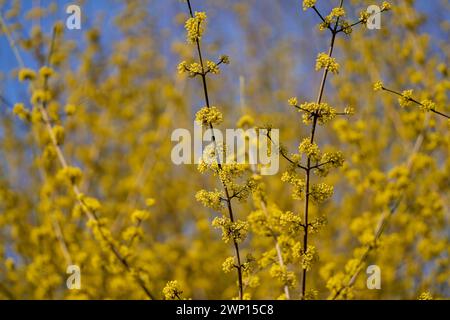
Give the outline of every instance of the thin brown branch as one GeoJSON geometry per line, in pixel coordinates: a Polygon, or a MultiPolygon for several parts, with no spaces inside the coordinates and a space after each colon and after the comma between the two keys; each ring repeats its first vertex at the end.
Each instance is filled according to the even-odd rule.
{"type": "MultiPolygon", "coordinates": [[[[402,93],[396,91],[388,88],[385,88],[383,85],[382,90],[383,90],[391,93],[401,97],[405,98],[402,93]]],[[[444,117],[448,119],[450,119],[450,116],[434,109],[430,109],[429,111],[444,117]]],[[[406,98],[407,100],[412,102],[420,106],[425,107],[424,104],[413,98],[407,97],[406,98]]]]}

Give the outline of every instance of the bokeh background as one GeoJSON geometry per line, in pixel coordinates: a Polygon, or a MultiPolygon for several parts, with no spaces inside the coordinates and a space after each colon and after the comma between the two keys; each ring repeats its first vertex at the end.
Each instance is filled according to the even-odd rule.
{"type": "MultiPolygon", "coordinates": [[[[84,172],[80,190],[101,202],[100,216],[106,218],[106,227],[126,252],[127,258],[157,298],[163,298],[162,290],[168,281],[177,280],[186,299],[227,299],[237,296],[235,273],[224,274],[221,263],[233,252],[210,223],[219,213],[205,208],[194,199],[198,190],[220,188],[217,178],[199,173],[194,165],[175,166],[171,160],[171,132],[178,128],[192,129],[196,113],[203,105],[201,83],[177,74],[177,64],[182,60],[195,61],[195,47],[186,43],[183,25],[188,16],[186,2],[173,0],[88,1],[2,1],[0,11],[28,68],[37,70],[44,64],[49,51],[54,23],[67,20],[66,5],[77,4],[82,8],[82,30],[65,30],[57,37],[52,59],[56,73],[49,84],[54,97],[48,107],[53,122],[64,127],[65,141],[61,148],[69,162],[84,172]],[[140,235],[128,245],[135,210],[148,210],[149,217],[139,225],[140,235]],[[75,111],[68,114],[67,105],[73,106],[75,111]]],[[[449,232],[450,142],[448,121],[434,114],[425,113],[415,107],[401,109],[395,96],[373,91],[373,82],[380,80],[395,90],[413,89],[418,99],[433,98],[441,111],[449,113],[450,6],[448,1],[402,0],[392,2],[393,10],[383,14],[379,31],[356,26],[350,36],[339,34],[334,54],[342,69],[327,82],[324,101],[340,109],[350,105],[356,109],[356,116],[319,127],[317,139],[320,147],[341,149],[346,159],[345,166],[324,179],[335,187],[333,199],[312,209],[312,217],[326,216],[329,224],[311,240],[320,255],[309,274],[308,287],[317,290],[316,298],[325,299],[346,280],[354,262],[376,228],[380,218],[397,197],[401,201],[389,221],[378,248],[371,253],[366,263],[381,266],[382,290],[367,290],[365,268],[345,298],[370,299],[415,299],[425,291],[437,298],[449,297],[449,232]],[[407,176],[396,195],[386,192],[399,176],[407,176]],[[405,164],[413,163],[405,175],[405,164]]],[[[58,180],[59,163],[47,155],[48,138],[42,125],[23,121],[13,114],[14,103],[23,103],[31,110],[29,85],[18,81],[19,66],[3,29],[0,36],[0,299],[141,299],[146,297],[133,278],[93,236],[71,190],[58,180]],[[82,290],[66,289],[66,268],[70,261],[82,269],[82,290]]],[[[281,143],[293,153],[310,130],[286,101],[296,95],[301,102],[315,100],[321,75],[314,70],[317,53],[327,51],[330,34],[317,28],[318,18],[312,11],[303,12],[300,0],[192,1],[195,10],[208,13],[208,27],[201,46],[211,61],[223,54],[229,55],[232,63],[209,81],[213,104],[219,106],[225,116],[222,128],[233,128],[244,114],[252,118],[255,126],[270,126],[280,129],[281,143]]],[[[273,239],[258,233],[252,221],[249,236],[242,246],[243,254],[252,253],[257,262],[246,290],[253,299],[275,299],[283,295],[283,284],[270,270],[275,260],[273,239]]],[[[280,179],[287,165],[283,160],[279,175],[261,177],[269,210],[302,213],[303,202],[291,198],[292,188],[280,179]]],[[[298,279],[291,289],[291,298],[298,299],[301,267],[289,254],[291,242],[287,240],[283,247],[288,268],[298,279]]],[[[348,1],[344,5],[351,22],[374,1],[348,1]]],[[[259,207],[252,197],[236,206],[237,217],[244,220],[259,207]]],[[[340,1],[318,0],[318,8],[326,15],[340,1]]]]}

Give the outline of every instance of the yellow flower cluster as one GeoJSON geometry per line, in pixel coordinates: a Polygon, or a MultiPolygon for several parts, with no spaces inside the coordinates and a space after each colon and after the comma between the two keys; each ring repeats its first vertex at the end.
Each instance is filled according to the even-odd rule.
{"type": "Polygon", "coordinates": [[[183,292],[180,287],[179,283],[175,280],[176,281],[169,281],[164,288],[163,291],[164,298],[167,300],[172,300],[181,299],[181,295],[183,292]]]}
{"type": "Polygon", "coordinates": [[[57,179],[58,179],[62,181],[66,181],[73,185],[77,185],[80,183],[82,176],[82,171],[78,168],[69,166],[64,168],[60,169],[57,174],[57,179]]]}
{"type": "Polygon", "coordinates": [[[187,39],[189,43],[195,43],[198,41],[200,41],[205,30],[205,28],[207,17],[205,12],[195,12],[194,17],[192,17],[187,20],[185,24],[185,28],[187,32],[187,39]]]}
{"type": "Polygon", "coordinates": [[[290,184],[293,186],[293,190],[292,195],[293,199],[299,200],[303,200],[305,196],[305,183],[304,179],[296,177],[294,173],[290,172],[285,172],[282,176],[281,180],[290,184]]]}
{"type": "Polygon", "coordinates": [[[99,200],[95,198],[86,196],[82,194],[77,198],[81,201],[81,202],[87,209],[88,210],[92,212],[96,212],[100,210],[101,208],[101,204],[99,200]]]}
{"type": "Polygon", "coordinates": [[[418,300],[433,300],[433,298],[432,294],[428,291],[421,293],[419,297],[418,296],[418,300]]]}
{"type": "Polygon", "coordinates": [[[148,211],[144,210],[136,210],[132,212],[131,217],[131,221],[136,224],[141,222],[142,221],[146,220],[150,217],[150,213],[148,211]]]}
{"type": "Polygon", "coordinates": [[[379,81],[377,81],[373,86],[374,91],[378,91],[383,90],[383,82],[379,81]]]}
{"type": "MultiPolygon", "coordinates": [[[[117,243],[114,240],[110,231],[107,227],[106,228],[108,221],[105,217],[100,219],[89,219],[86,225],[92,232],[95,238],[100,244],[101,248],[104,252],[109,254],[111,246],[113,245],[117,247],[117,243]]],[[[129,252],[121,252],[126,254],[129,252]]],[[[86,201],[89,202],[89,199],[86,201]]],[[[126,250],[128,249],[122,248],[126,250]]]]}
{"type": "Polygon", "coordinates": [[[361,11],[360,14],[359,21],[361,21],[363,25],[366,25],[368,20],[371,16],[371,14],[365,10],[361,11]]]}
{"type": "Polygon", "coordinates": [[[235,257],[228,257],[224,262],[222,265],[222,268],[225,273],[229,273],[233,271],[236,266],[235,261],[235,257]]]}
{"type": "Polygon", "coordinates": [[[343,152],[338,151],[336,152],[327,152],[323,154],[321,161],[321,163],[328,163],[335,168],[342,167],[344,162],[344,157],[342,153],[343,152]]]}
{"type": "Polygon", "coordinates": [[[274,264],[270,269],[270,275],[284,285],[291,287],[294,287],[296,284],[296,277],[294,272],[290,271],[288,271],[286,267],[281,267],[280,265],[274,264]]]}
{"type": "Polygon", "coordinates": [[[208,126],[211,124],[220,124],[223,120],[223,116],[222,114],[217,107],[213,106],[209,107],[204,107],[196,113],[196,121],[200,124],[204,126],[208,126]]]}
{"type": "Polygon", "coordinates": [[[236,243],[240,243],[244,241],[247,235],[249,228],[248,222],[239,220],[232,222],[229,218],[225,217],[215,217],[212,223],[213,227],[222,229],[222,239],[225,243],[229,243],[231,241],[235,241],[236,243]]]}
{"type": "Polygon", "coordinates": [[[333,186],[328,185],[324,183],[318,183],[320,184],[316,184],[312,185],[311,190],[311,197],[312,201],[318,204],[322,203],[329,199],[333,194],[334,190],[333,186]]]}
{"type": "Polygon", "coordinates": [[[313,161],[317,162],[319,161],[321,157],[321,153],[319,148],[317,144],[315,143],[311,143],[310,139],[309,138],[305,138],[301,143],[299,147],[299,152],[304,154],[310,159],[313,161]]]}
{"type": "Polygon", "coordinates": [[[218,211],[222,210],[224,207],[224,205],[222,201],[223,197],[223,192],[217,191],[211,191],[201,190],[196,193],[196,200],[200,202],[206,207],[208,207],[218,211]]]}
{"type": "Polygon", "coordinates": [[[177,69],[180,75],[187,72],[191,78],[192,78],[198,75],[202,75],[203,73],[203,69],[199,63],[191,63],[189,66],[188,63],[186,61],[182,61],[178,66],[177,69]]]}
{"type": "Polygon", "coordinates": [[[330,72],[337,74],[339,71],[339,65],[336,60],[336,59],[331,57],[327,54],[323,52],[318,54],[316,61],[316,65],[315,67],[316,71],[317,71],[324,68],[328,70],[330,72]]]}
{"type": "Polygon", "coordinates": [[[39,75],[43,78],[48,78],[54,75],[54,70],[51,68],[47,66],[42,66],[39,71],[39,75]]]}
{"type": "Polygon", "coordinates": [[[420,108],[424,111],[431,111],[436,109],[436,105],[433,101],[426,99],[421,101],[420,108]]]}
{"type": "Polygon", "coordinates": [[[219,59],[221,63],[228,64],[230,64],[230,59],[228,55],[221,55],[219,59]]]}
{"type": "Polygon", "coordinates": [[[312,234],[317,234],[323,227],[327,225],[328,221],[326,217],[324,215],[313,220],[309,225],[309,227],[308,232],[312,234]]]}
{"type": "Polygon", "coordinates": [[[322,30],[328,29],[333,30],[332,27],[333,26],[337,23],[337,25],[341,27],[344,32],[344,33],[349,34],[353,31],[349,23],[343,19],[342,19],[346,14],[345,9],[342,7],[335,7],[337,8],[333,8],[329,15],[325,16],[322,21],[319,25],[319,30],[324,31],[322,30]]]}
{"type": "Polygon", "coordinates": [[[19,70],[18,78],[20,82],[29,81],[31,81],[35,79],[36,77],[36,73],[34,70],[26,68],[24,68],[19,70]]]}
{"type": "Polygon", "coordinates": [[[353,30],[350,23],[349,22],[344,20],[340,20],[339,23],[339,25],[344,33],[348,35],[352,33],[353,30]]]}
{"type": "Polygon", "coordinates": [[[142,228],[141,228],[137,226],[131,226],[129,227],[128,227],[123,231],[121,235],[122,239],[126,241],[127,243],[131,243],[132,245],[132,241],[135,239],[142,239],[144,233],[143,232],[142,228]]]}
{"type": "Polygon", "coordinates": [[[211,61],[208,60],[206,63],[207,68],[207,72],[213,74],[218,74],[220,73],[220,69],[218,65],[215,62],[211,61]]]}
{"type": "Polygon", "coordinates": [[[317,169],[315,169],[316,173],[317,174],[322,177],[323,177],[327,176],[331,168],[338,168],[343,166],[344,162],[344,157],[342,153],[338,151],[336,152],[324,152],[319,163],[317,169]]]}
{"type": "Polygon", "coordinates": [[[48,102],[51,100],[51,93],[47,90],[40,90],[38,89],[33,92],[31,99],[31,103],[34,105],[35,105],[48,102]]]}
{"type": "Polygon", "coordinates": [[[55,139],[55,141],[58,146],[63,144],[64,143],[65,135],[65,131],[63,127],[59,125],[55,125],[52,129],[53,135],[55,139]]]}
{"type": "Polygon", "coordinates": [[[392,7],[390,3],[386,1],[383,1],[382,6],[381,4],[381,9],[382,11],[386,11],[391,10],[392,7]]]}
{"type": "Polygon", "coordinates": [[[288,234],[292,234],[292,235],[296,234],[300,231],[303,226],[301,216],[297,215],[290,211],[286,211],[288,212],[282,212],[279,217],[279,223],[282,228],[287,231],[288,234]]]}
{"type": "Polygon", "coordinates": [[[288,100],[288,104],[294,107],[298,106],[298,101],[297,97],[293,97],[288,100]]]}
{"type": "Polygon", "coordinates": [[[306,112],[303,116],[303,120],[305,124],[310,124],[315,115],[319,124],[323,125],[332,120],[336,117],[336,109],[330,106],[326,103],[322,103],[318,104],[314,102],[304,102],[300,107],[299,111],[306,112]]]}
{"type": "Polygon", "coordinates": [[[14,105],[13,109],[13,113],[17,116],[23,121],[29,121],[31,120],[31,116],[30,112],[26,109],[23,103],[18,103],[14,105]]]}
{"type": "Polygon", "coordinates": [[[308,245],[306,252],[301,251],[297,253],[297,257],[301,258],[301,264],[302,268],[308,271],[310,271],[314,262],[318,261],[318,255],[316,247],[312,245],[308,245]]]}
{"type": "Polygon", "coordinates": [[[346,15],[345,9],[341,7],[335,7],[337,8],[333,8],[330,14],[331,16],[336,17],[342,17],[346,15]]]}
{"type": "Polygon", "coordinates": [[[310,8],[314,7],[316,3],[316,0],[303,0],[303,10],[305,11],[310,8]]]}
{"type": "Polygon", "coordinates": [[[67,104],[65,108],[65,111],[66,115],[70,116],[74,115],[77,110],[77,106],[73,104],[67,104]]]}
{"type": "Polygon", "coordinates": [[[411,103],[411,99],[413,95],[413,90],[406,90],[404,91],[403,91],[401,96],[398,100],[401,107],[405,108],[408,107],[411,103]]]}

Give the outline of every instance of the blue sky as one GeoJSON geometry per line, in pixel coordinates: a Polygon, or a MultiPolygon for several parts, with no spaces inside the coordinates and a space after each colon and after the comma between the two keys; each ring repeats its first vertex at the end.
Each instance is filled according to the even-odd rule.
{"type": "MultiPolygon", "coordinates": [[[[44,30],[50,34],[54,22],[67,20],[66,7],[71,4],[79,4],[82,10],[83,21],[82,30],[67,30],[64,36],[68,39],[83,43],[84,32],[94,25],[102,29],[102,40],[104,44],[112,43],[112,40],[117,40],[118,36],[114,22],[114,18],[123,7],[124,1],[116,0],[87,0],[83,1],[71,0],[57,0],[58,10],[54,15],[39,22],[44,30]]],[[[251,15],[259,16],[262,26],[266,20],[260,19],[267,15],[267,26],[272,27],[272,39],[267,39],[267,45],[274,44],[275,38],[283,37],[302,38],[305,24],[313,26],[317,21],[317,17],[311,14],[298,14],[302,11],[300,0],[257,0],[258,6],[252,8],[251,15]]],[[[225,8],[219,8],[214,1],[200,0],[192,0],[194,10],[207,10],[214,22],[212,36],[219,34],[224,52],[228,52],[227,48],[239,48],[243,40],[239,25],[236,21],[236,16],[231,9],[232,5],[243,1],[232,0],[220,2],[226,3],[225,8]]],[[[150,0],[148,10],[154,18],[153,22],[157,31],[166,32],[168,36],[161,49],[163,53],[167,58],[169,67],[173,68],[176,62],[170,55],[170,47],[174,39],[182,39],[185,35],[174,22],[175,16],[181,12],[187,12],[186,5],[182,0],[150,0]]],[[[0,72],[7,75],[12,71],[17,64],[5,37],[0,35],[0,72]]],[[[23,91],[16,82],[9,79],[0,85],[0,93],[13,103],[23,91]]],[[[424,12],[432,12],[441,20],[449,19],[449,11],[437,11],[430,3],[438,4],[441,0],[417,0],[416,4],[417,8],[424,12]]],[[[21,21],[25,24],[25,34],[31,30],[32,22],[24,19],[25,13],[34,5],[41,5],[46,6],[54,0],[22,0],[23,6],[21,21]]],[[[422,28],[439,38],[443,36],[436,27],[436,24],[431,21],[422,28]]],[[[329,7],[330,0],[318,1],[318,8],[329,7]]],[[[6,5],[1,12],[3,15],[15,0],[6,0],[6,5]]],[[[25,57],[26,64],[31,67],[37,67],[32,60],[25,57]]],[[[319,40],[313,39],[310,44],[319,47],[323,47],[319,40]]],[[[215,40],[211,38],[206,40],[215,40]]],[[[362,8],[354,8],[358,10],[362,8]]]]}

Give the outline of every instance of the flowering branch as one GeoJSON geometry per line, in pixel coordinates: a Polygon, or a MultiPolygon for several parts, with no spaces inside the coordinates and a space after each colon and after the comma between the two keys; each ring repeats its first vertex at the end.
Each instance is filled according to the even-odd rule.
{"type": "MultiPolygon", "coordinates": [[[[70,184],[79,205],[88,218],[90,226],[91,224],[94,232],[98,235],[101,241],[105,243],[108,248],[128,272],[134,275],[138,285],[144,291],[148,298],[155,299],[155,298],[139,275],[136,275],[133,269],[126,258],[122,255],[111,237],[110,233],[107,234],[91,205],[92,199],[85,196],[80,190],[77,184],[78,177],[82,174],[69,165],[60,147],[61,141],[57,136],[59,131],[52,124],[47,109],[47,105],[49,100],[48,87],[48,81],[53,72],[50,63],[54,47],[55,37],[60,28],[58,24],[53,28],[52,41],[46,63],[48,65],[41,67],[40,74],[44,77],[43,92],[35,89],[33,83],[29,84],[34,92],[32,99],[41,116],[45,128],[50,138],[51,143],[54,149],[63,172],[68,173],[70,184]]],[[[19,75],[20,80],[31,80],[32,71],[25,68],[25,64],[4,20],[0,14],[0,22],[18,62],[22,72],[19,75]]]]}
{"type": "Polygon", "coordinates": [[[385,87],[381,81],[379,81],[374,84],[374,90],[377,91],[383,90],[393,94],[399,96],[399,102],[402,107],[407,107],[410,101],[420,106],[423,111],[427,111],[432,112],[448,119],[450,119],[450,116],[442,112],[436,111],[436,105],[433,101],[429,100],[425,100],[419,101],[412,97],[413,91],[411,90],[406,90],[401,93],[391,89],[385,87]]]}
{"type": "MultiPolygon", "coordinates": [[[[380,220],[376,229],[374,233],[373,240],[369,243],[365,249],[363,254],[358,260],[353,273],[350,276],[349,281],[345,285],[340,287],[331,297],[332,300],[335,300],[341,296],[345,291],[353,286],[358,276],[362,270],[364,265],[370,254],[373,250],[377,248],[377,243],[382,235],[387,225],[389,218],[394,215],[402,201],[404,197],[404,193],[401,193],[400,197],[399,197],[392,203],[390,208],[382,214],[380,220]]],[[[414,156],[418,153],[423,143],[424,137],[423,131],[417,138],[412,151],[408,159],[406,167],[408,175],[411,175],[411,171],[413,163],[414,156]]]]}
{"type": "MultiPolygon", "coordinates": [[[[183,61],[178,68],[179,72],[188,71],[192,77],[193,65],[195,70],[195,75],[200,75],[202,81],[204,97],[207,109],[200,111],[203,117],[203,124],[206,124],[212,132],[212,137],[219,175],[225,171],[219,158],[219,151],[216,138],[214,134],[214,129],[213,122],[222,119],[215,107],[211,106],[210,102],[206,77],[208,73],[219,73],[218,65],[222,63],[229,63],[228,57],[222,56],[218,64],[215,64],[208,61],[205,63],[202,54],[200,39],[203,32],[203,23],[206,17],[203,13],[193,12],[190,0],[187,0],[190,18],[186,24],[188,35],[188,40],[196,45],[200,65],[193,64],[189,68],[183,61]]],[[[240,228],[230,230],[221,223],[218,223],[229,232],[233,233],[232,239],[237,261],[236,269],[237,271],[239,291],[239,299],[243,299],[244,290],[242,277],[243,269],[243,264],[241,263],[240,250],[238,240],[234,235],[234,231],[240,232],[240,228]]],[[[236,224],[231,200],[233,199],[227,184],[222,178],[221,180],[224,190],[229,219],[232,225],[236,224]]]]}
{"type": "MultiPolygon", "coordinates": [[[[308,156],[305,177],[305,194],[306,192],[305,198],[304,213],[303,220],[305,225],[304,229],[303,246],[303,254],[306,255],[308,246],[308,229],[309,225],[308,221],[309,217],[310,184],[311,175],[310,174],[312,169],[311,162],[311,156],[308,156]]],[[[324,91],[327,78],[329,72],[329,68],[325,68],[323,72],[322,80],[320,84],[318,97],[316,102],[319,106],[322,101],[324,91]]],[[[332,36],[329,49],[328,56],[331,58],[334,48],[335,40],[337,32],[336,32],[339,21],[339,17],[337,17],[334,28],[332,31],[332,36]]],[[[314,141],[319,114],[315,112],[313,116],[313,121],[311,129],[310,139],[310,143],[313,145],[314,141]]],[[[303,268],[302,275],[302,279],[301,290],[302,298],[304,299],[306,294],[307,272],[307,268],[303,268]]],[[[342,8],[343,4],[343,0],[341,0],[340,3],[339,8],[342,8]]]]}

